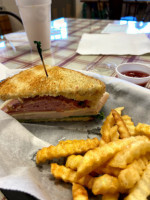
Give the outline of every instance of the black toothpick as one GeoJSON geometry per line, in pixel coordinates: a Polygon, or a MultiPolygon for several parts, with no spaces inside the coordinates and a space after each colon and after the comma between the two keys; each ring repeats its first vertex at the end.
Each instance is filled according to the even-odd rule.
{"type": "Polygon", "coordinates": [[[34,41],[35,44],[37,44],[37,49],[41,59],[44,69],[46,75],[48,78],[48,75],[45,65],[42,54],[41,43],[40,41],[34,41]]]}

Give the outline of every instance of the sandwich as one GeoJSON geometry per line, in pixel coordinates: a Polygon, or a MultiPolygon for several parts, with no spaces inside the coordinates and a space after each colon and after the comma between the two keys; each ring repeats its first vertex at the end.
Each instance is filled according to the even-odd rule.
{"type": "Polygon", "coordinates": [[[84,121],[91,120],[98,115],[101,109],[106,102],[109,95],[106,91],[105,84],[101,81],[92,77],[88,76],[76,71],[56,66],[52,67],[46,64],[46,69],[48,76],[48,78],[45,74],[44,69],[42,65],[37,65],[21,72],[13,76],[6,79],[0,83],[0,97],[4,102],[1,106],[1,110],[9,114],[15,118],[20,121],[26,122],[53,121],[84,121]]]}

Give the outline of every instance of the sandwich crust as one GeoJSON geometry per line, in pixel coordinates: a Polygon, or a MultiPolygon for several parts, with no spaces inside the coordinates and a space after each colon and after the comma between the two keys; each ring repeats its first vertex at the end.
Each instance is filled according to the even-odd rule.
{"type": "Polygon", "coordinates": [[[55,97],[58,96],[63,96],[69,99],[73,99],[78,101],[82,101],[87,100],[95,102],[101,98],[105,91],[105,84],[101,81],[92,77],[88,76],[76,71],[56,66],[52,67],[47,65],[46,68],[48,73],[48,77],[46,77],[43,66],[42,65],[38,65],[23,71],[17,74],[12,77],[8,78],[0,83],[0,98],[3,100],[13,99],[20,98],[26,98],[38,96],[43,96],[47,95],[55,97]]]}

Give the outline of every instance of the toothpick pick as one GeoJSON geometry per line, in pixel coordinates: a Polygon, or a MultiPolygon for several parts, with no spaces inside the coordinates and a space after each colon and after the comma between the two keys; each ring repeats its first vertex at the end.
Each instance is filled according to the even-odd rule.
{"type": "Polygon", "coordinates": [[[39,41],[34,41],[35,44],[37,44],[37,48],[42,62],[46,76],[48,77],[48,75],[45,64],[43,59],[41,46],[41,42],[39,41]]]}

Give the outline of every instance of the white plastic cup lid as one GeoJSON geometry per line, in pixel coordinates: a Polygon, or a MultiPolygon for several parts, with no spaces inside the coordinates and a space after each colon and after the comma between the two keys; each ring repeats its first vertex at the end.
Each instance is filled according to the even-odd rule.
{"type": "Polygon", "coordinates": [[[18,6],[29,6],[38,5],[51,4],[51,0],[16,0],[17,7],[18,6]]]}

